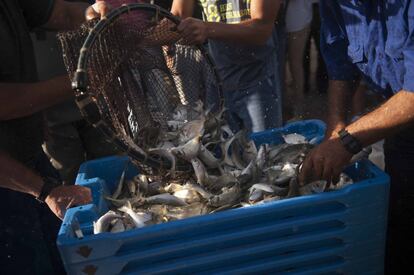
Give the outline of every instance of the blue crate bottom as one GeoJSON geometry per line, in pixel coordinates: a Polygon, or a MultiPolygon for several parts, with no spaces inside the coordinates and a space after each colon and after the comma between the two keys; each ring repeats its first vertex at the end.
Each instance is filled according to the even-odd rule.
{"type": "MultiPolygon", "coordinates": [[[[389,177],[368,161],[356,163],[345,171],[357,183],[337,191],[276,201],[261,205],[237,209],[151,226],[144,228],[115,234],[107,233],[92,235],[92,222],[101,214],[107,210],[107,205],[103,198],[103,194],[111,192],[115,186],[125,165],[129,161],[127,157],[113,157],[88,162],[81,166],[77,181],[81,184],[92,188],[94,203],[68,210],[58,237],[58,246],[66,269],[69,274],[325,274],[383,274],[383,267],[389,184],[389,177]],[[86,235],[80,241],[74,237],[72,227],[73,223],[78,223],[86,235]]],[[[310,137],[319,135],[320,127],[304,123],[295,125],[297,132],[307,132],[300,127],[305,127],[310,137]]],[[[262,142],[269,142],[281,133],[286,133],[285,128],[280,131],[269,131],[260,137],[262,142]]],[[[130,178],[138,172],[130,165],[126,177],[130,178]]]]}
{"type": "MultiPolygon", "coordinates": [[[[63,229],[72,222],[66,220],[59,237],[59,246],[69,274],[83,274],[92,267],[96,274],[144,274],[230,273],[234,274],[265,273],[313,274],[320,273],[381,274],[383,269],[386,220],[388,189],[388,177],[378,178],[378,169],[368,162],[361,162],[347,169],[348,174],[359,183],[334,192],[290,199],[269,203],[264,205],[232,210],[149,227],[117,234],[103,234],[86,236],[84,240],[79,240],[76,246],[64,244],[74,236],[63,236],[71,231],[63,229]],[[87,257],[82,256],[80,250],[84,245],[92,250],[87,257]]],[[[77,220],[86,234],[91,233],[92,221],[97,218],[100,212],[96,206],[86,206],[73,212],[72,218],[77,220]]],[[[113,168],[121,173],[126,158],[107,158],[113,168]]],[[[98,180],[88,184],[94,190],[102,190],[103,182],[98,180]]],[[[101,165],[104,159],[95,164],[101,165]]]]}

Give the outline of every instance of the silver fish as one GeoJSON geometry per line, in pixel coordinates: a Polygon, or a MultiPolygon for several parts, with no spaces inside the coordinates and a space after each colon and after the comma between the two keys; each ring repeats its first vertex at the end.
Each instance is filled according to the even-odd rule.
{"type": "Polygon", "coordinates": [[[144,223],[150,220],[151,220],[151,214],[147,213],[139,212],[134,212],[130,203],[128,202],[127,204],[119,208],[119,211],[126,213],[132,220],[137,228],[141,228],[147,225],[144,223]]]}
{"type": "Polygon", "coordinates": [[[239,143],[237,139],[236,141],[232,143],[231,148],[231,161],[237,169],[241,170],[245,168],[246,164],[243,160],[242,157],[242,148],[239,143]]]}
{"type": "Polygon", "coordinates": [[[196,202],[192,204],[187,206],[181,207],[168,207],[165,216],[169,218],[170,219],[175,220],[187,218],[201,215],[206,214],[208,213],[208,209],[205,203],[196,202]]]}
{"type": "Polygon", "coordinates": [[[243,160],[247,163],[248,163],[254,159],[256,158],[258,152],[255,144],[252,140],[247,140],[247,139],[244,133],[241,139],[241,144],[244,150],[243,151],[243,160]]]}
{"type": "Polygon", "coordinates": [[[127,167],[127,165],[126,164],[121,174],[120,179],[119,181],[116,189],[112,196],[113,199],[117,199],[120,195],[122,191],[125,179],[125,175],[127,167]]]}
{"type": "Polygon", "coordinates": [[[191,204],[195,202],[199,202],[200,200],[200,196],[198,192],[194,190],[190,189],[181,189],[183,190],[179,190],[173,193],[174,196],[184,201],[189,204],[191,204]]]}
{"type": "Polygon", "coordinates": [[[224,187],[228,187],[232,186],[236,183],[238,183],[238,182],[237,178],[230,174],[225,174],[220,176],[209,184],[209,189],[214,190],[219,190],[223,188],[224,187]]]}
{"type": "Polygon", "coordinates": [[[203,116],[199,119],[195,120],[185,123],[180,130],[179,138],[179,142],[182,143],[188,142],[188,141],[193,139],[196,137],[200,137],[200,139],[203,135],[205,130],[204,129],[205,117],[203,116]]]}
{"type": "Polygon", "coordinates": [[[305,136],[295,133],[291,133],[293,134],[282,135],[283,139],[284,139],[285,143],[290,144],[298,144],[307,143],[307,140],[305,136]]]}
{"type": "Polygon", "coordinates": [[[174,177],[176,169],[176,159],[175,155],[171,152],[171,149],[153,148],[148,150],[149,154],[150,155],[154,155],[154,154],[165,158],[169,160],[171,164],[171,167],[168,173],[170,175],[173,177],[174,177]]]}
{"type": "Polygon", "coordinates": [[[266,193],[278,195],[276,196],[286,196],[288,193],[288,188],[281,188],[277,186],[271,185],[269,184],[259,183],[251,186],[249,190],[252,192],[252,191],[256,190],[260,190],[266,193]]]}
{"type": "Polygon", "coordinates": [[[222,193],[214,196],[209,199],[208,205],[215,207],[220,207],[225,205],[229,205],[233,204],[239,200],[241,194],[241,190],[238,184],[235,184],[233,187],[229,188],[226,187],[222,188],[222,193]]]}
{"type": "Polygon", "coordinates": [[[124,232],[126,229],[124,223],[122,219],[116,219],[111,222],[111,227],[110,232],[113,233],[124,232]]]}
{"type": "Polygon", "coordinates": [[[254,159],[252,159],[247,167],[243,170],[238,178],[237,178],[239,182],[243,185],[248,183],[250,182],[254,182],[257,178],[259,174],[258,171],[256,164],[256,160],[254,159]]]}
{"type": "Polygon", "coordinates": [[[166,192],[164,190],[164,188],[162,183],[158,181],[155,181],[148,184],[148,188],[146,194],[148,196],[156,195],[157,194],[166,192]]]}
{"type": "Polygon", "coordinates": [[[253,203],[258,201],[262,199],[263,197],[263,191],[259,189],[252,189],[250,193],[249,194],[249,202],[253,203]]]}
{"type": "Polygon", "coordinates": [[[212,197],[213,195],[200,186],[196,184],[194,184],[188,181],[184,186],[186,188],[197,191],[204,199],[208,199],[212,197]]]}
{"type": "Polygon", "coordinates": [[[201,145],[199,154],[198,156],[201,161],[208,167],[211,168],[215,168],[219,166],[220,164],[219,158],[218,160],[205,146],[201,145]]]}
{"type": "Polygon", "coordinates": [[[230,166],[234,166],[234,164],[232,161],[230,156],[229,155],[229,149],[233,142],[240,137],[243,133],[240,131],[234,135],[230,138],[220,145],[222,150],[223,158],[222,163],[230,166]]]}
{"type": "Polygon", "coordinates": [[[200,136],[196,136],[185,144],[181,146],[175,147],[171,149],[171,152],[175,155],[188,161],[190,161],[198,155],[201,145],[200,140],[200,136]]]}
{"type": "Polygon", "coordinates": [[[131,180],[126,182],[128,189],[130,198],[131,197],[132,197],[136,195],[138,190],[137,191],[137,186],[135,182],[136,181],[131,180]]]}
{"type": "Polygon", "coordinates": [[[99,218],[96,222],[93,223],[93,228],[94,234],[102,233],[103,232],[107,232],[111,223],[114,219],[122,218],[122,216],[118,214],[111,210],[110,210],[99,218]]]}
{"type": "Polygon", "coordinates": [[[197,181],[197,182],[203,186],[208,184],[208,176],[207,171],[203,163],[197,158],[193,158],[191,161],[191,163],[193,167],[197,181]]]}
{"type": "Polygon", "coordinates": [[[166,193],[162,194],[156,195],[149,197],[145,198],[145,202],[149,204],[163,204],[175,206],[183,206],[187,205],[187,203],[181,199],[174,196],[170,194],[166,193]]]}
{"type": "Polygon", "coordinates": [[[320,193],[324,192],[327,186],[327,181],[323,180],[318,180],[305,185],[302,187],[300,187],[299,191],[300,195],[307,195],[311,194],[320,193]]]}
{"type": "Polygon", "coordinates": [[[264,166],[266,162],[266,149],[265,145],[261,145],[257,153],[256,160],[256,166],[258,170],[263,170],[264,166]]]}

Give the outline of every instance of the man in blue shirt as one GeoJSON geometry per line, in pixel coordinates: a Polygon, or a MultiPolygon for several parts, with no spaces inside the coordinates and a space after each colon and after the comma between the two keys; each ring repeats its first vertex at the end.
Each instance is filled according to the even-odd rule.
{"type": "Polygon", "coordinates": [[[391,187],[386,266],[387,272],[398,274],[404,270],[409,270],[414,247],[412,234],[414,227],[414,178],[413,174],[414,162],[414,3],[408,0],[368,1],[354,0],[320,0],[322,26],[321,31],[321,48],[327,67],[330,79],[329,96],[329,112],[328,129],[325,141],[308,155],[303,165],[300,180],[301,184],[317,179],[323,179],[334,182],[355,153],[365,146],[386,138],[385,150],[386,170],[391,175],[391,187]],[[347,118],[351,96],[360,78],[364,79],[373,89],[388,99],[384,104],[351,124],[347,124],[347,118]]]}

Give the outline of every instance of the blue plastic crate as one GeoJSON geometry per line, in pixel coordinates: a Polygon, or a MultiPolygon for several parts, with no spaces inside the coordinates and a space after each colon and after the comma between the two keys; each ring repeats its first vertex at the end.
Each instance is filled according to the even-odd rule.
{"type": "MultiPolygon", "coordinates": [[[[245,208],[241,208],[147,227],[120,233],[105,233],[92,236],[92,223],[99,215],[107,210],[107,206],[101,195],[114,189],[123,169],[129,162],[127,157],[112,157],[84,163],[80,169],[77,182],[93,189],[94,204],[69,209],[60,230],[57,243],[66,269],[69,274],[252,274],[340,274],[383,274],[383,267],[389,184],[389,177],[370,162],[364,161],[347,168],[347,173],[358,182],[341,190],[320,194],[293,198],[245,208]],[[73,223],[78,223],[86,236],[80,240],[75,238],[72,229],[73,223]]],[[[294,123],[296,128],[292,131],[307,134],[309,129],[317,136],[323,124],[317,121],[294,123]]],[[[267,136],[264,141],[268,142],[269,134],[276,140],[292,124],[281,129],[264,132],[267,136]]],[[[126,177],[131,178],[138,171],[130,165],[126,177]]],[[[254,138],[264,137],[256,134],[254,138]]]]}

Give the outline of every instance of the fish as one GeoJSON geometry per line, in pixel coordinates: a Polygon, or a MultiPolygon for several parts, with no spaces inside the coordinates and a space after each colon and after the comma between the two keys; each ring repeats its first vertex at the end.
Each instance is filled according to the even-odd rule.
{"type": "Polygon", "coordinates": [[[179,132],[179,141],[180,143],[184,143],[197,137],[201,138],[203,135],[205,130],[204,128],[205,118],[203,115],[201,118],[196,120],[190,121],[186,123],[180,128],[179,132]]]}
{"type": "Polygon", "coordinates": [[[207,171],[203,163],[197,158],[193,158],[191,161],[197,181],[200,185],[204,186],[208,184],[208,176],[207,171]]]}
{"type": "Polygon", "coordinates": [[[174,196],[184,201],[189,204],[200,201],[200,196],[198,192],[194,190],[190,189],[181,189],[183,190],[179,190],[173,193],[174,196]]]}
{"type": "Polygon", "coordinates": [[[258,152],[255,144],[254,141],[250,140],[249,141],[246,137],[245,131],[241,136],[243,138],[240,138],[241,144],[244,150],[242,156],[245,163],[249,163],[252,160],[256,158],[258,152]]]}
{"type": "Polygon", "coordinates": [[[229,149],[233,142],[240,137],[243,133],[240,131],[234,135],[226,141],[220,145],[223,156],[222,164],[224,164],[230,166],[235,166],[230,156],[229,155],[229,149]]]}
{"type": "Polygon", "coordinates": [[[245,168],[247,164],[243,161],[242,156],[242,148],[237,139],[236,141],[232,143],[231,148],[231,156],[230,154],[231,161],[237,169],[241,170],[245,168]]]}
{"type": "Polygon", "coordinates": [[[209,184],[209,189],[214,190],[219,190],[223,188],[224,187],[228,187],[232,186],[237,183],[238,183],[238,181],[236,177],[230,174],[225,174],[220,176],[209,184]]]}
{"type": "Polygon", "coordinates": [[[113,233],[123,232],[127,229],[126,228],[122,219],[113,219],[111,223],[111,227],[110,232],[113,233]]]}
{"type": "Polygon", "coordinates": [[[300,186],[299,193],[301,195],[307,195],[311,194],[320,193],[324,192],[327,187],[327,183],[328,184],[326,180],[319,180],[307,184],[301,187],[300,186]]]}
{"type": "Polygon", "coordinates": [[[156,148],[152,148],[148,150],[149,155],[157,155],[169,160],[171,164],[171,167],[168,173],[169,176],[170,174],[173,178],[174,177],[176,169],[176,159],[175,155],[171,152],[171,149],[156,148]]]}
{"type": "Polygon", "coordinates": [[[261,145],[257,153],[256,160],[256,166],[258,170],[263,170],[264,166],[266,162],[266,149],[265,145],[261,145]]]}
{"type": "Polygon", "coordinates": [[[173,195],[166,193],[162,194],[156,195],[149,197],[145,198],[145,202],[149,204],[162,204],[176,206],[186,206],[187,204],[185,201],[173,195]]]}
{"type": "Polygon", "coordinates": [[[198,157],[207,167],[212,168],[217,168],[220,164],[220,160],[215,157],[205,146],[201,145],[198,157]]]}
{"type": "Polygon", "coordinates": [[[147,213],[139,212],[135,212],[132,208],[131,204],[128,201],[127,204],[119,208],[118,210],[127,214],[132,220],[136,228],[141,228],[147,225],[144,223],[152,219],[151,214],[147,213]]]}
{"type": "Polygon", "coordinates": [[[184,186],[186,188],[194,190],[199,193],[202,198],[207,199],[211,198],[213,195],[209,192],[207,191],[202,187],[198,185],[192,183],[188,181],[187,181],[184,186]]]}
{"type": "Polygon", "coordinates": [[[115,191],[112,195],[113,200],[114,199],[117,199],[120,195],[122,191],[125,179],[125,175],[127,167],[127,165],[126,164],[121,174],[117,187],[115,191]]]}
{"type": "Polygon", "coordinates": [[[200,136],[196,136],[183,145],[170,149],[171,153],[185,160],[190,161],[195,158],[198,154],[200,150],[201,145],[200,140],[200,136]]]}
{"type": "Polygon", "coordinates": [[[226,205],[232,204],[238,201],[241,195],[241,190],[239,184],[235,184],[235,185],[229,188],[225,187],[221,189],[221,194],[217,195],[214,196],[209,199],[208,204],[210,206],[216,207],[220,207],[226,205]]]}
{"type": "Polygon", "coordinates": [[[288,144],[298,144],[307,143],[307,140],[305,136],[295,133],[291,133],[293,134],[282,135],[283,138],[285,143],[288,144]]]}
{"type": "Polygon", "coordinates": [[[280,147],[280,148],[276,155],[272,158],[270,158],[271,162],[271,164],[286,163],[293,163],[297,164],[301,162],[309,151],[314,147],[314,145],[306,143],[302,143],[304,144],[292,144],[294,145],[288,144],[280,147]]]}
{"type": "Polygon", "coordinates": [[[263,191],[259,189],[253,189],[249,194],[249,195],[248,199],[250,203],[253,203],[258,201],[262,199],[263,197],[263,191]]]}
{"type": "Polygon", "coordinates": [[[93,223],[93,230],[94,234],[98,234],[100,233],[107,232],[109,228],[111,223],[113,220],[122,218],[122,216],[118,214],[111,210],[110,210],[99,218],[98,220],[93,223]]]}
{"type": "Polygon", "coordinates": [[[251,186],[249,189],[251,192],[255,190],[260,190],[263,192],[277,195],[278,196],[286,196],[288,193],[288,188],[282,188],[274,185],[261,183],[259,183],[251,186]]]}

